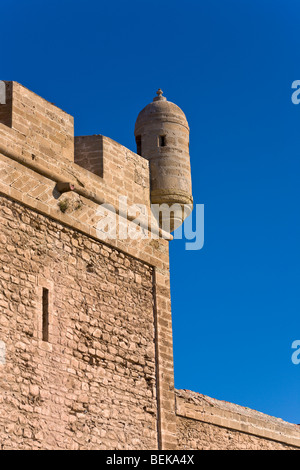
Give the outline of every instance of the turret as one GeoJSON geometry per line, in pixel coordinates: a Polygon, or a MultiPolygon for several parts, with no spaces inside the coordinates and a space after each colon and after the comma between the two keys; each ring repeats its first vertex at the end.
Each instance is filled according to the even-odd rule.
{"type": "Polygon", "coordinates": [[[179,226],[190,213],[192,209],[193,200],[192,195],[189,147],[189,126],[184,113],[177,105],[169,101],[164,97],[161,89],[159,89],[152,103],[148,104],[139,114],[135,126],[135,136],[138,154],[149,160],[150,164],[151,186],[151,204],[167,204],[169,207],[175,204],[181,206],[174,215],[171,224],[171,231],[179,226]]]}

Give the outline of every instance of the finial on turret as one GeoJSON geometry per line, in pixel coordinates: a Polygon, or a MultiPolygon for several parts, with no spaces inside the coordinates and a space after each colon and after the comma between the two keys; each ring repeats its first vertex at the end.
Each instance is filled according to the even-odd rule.
{"type": "Polygon", "coordinates": [[[166,97],[162,96],[163,95],[163,91],[159,88],[157,92],[156,91],[157,96],[155,97],[154,97],[153,101],[166,101],[166,97]]]}

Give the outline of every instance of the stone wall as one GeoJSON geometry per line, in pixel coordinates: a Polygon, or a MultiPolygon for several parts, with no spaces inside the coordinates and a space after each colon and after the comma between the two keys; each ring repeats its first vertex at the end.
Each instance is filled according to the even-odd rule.
{"type": "MultiPolygon", "coordinates": [[[[106,137],[101,137],[102,147],[99,158],[103,157],[103,178],[86,168],[90,156],[87,152],[82,159],[79,151],[85,152],[85,145],[76,145],[76,160],[84,166],[74,163],[74,147],[68,152],[65,145],[68,140],[61,139],[61,127],[57,127],[58,122],[65,126],[66,137],[74,136],[73,125],[73,118],[54,106],[15,82],[6,82],[12,94],[7,105],[0,105],[0,194],[20,203],[39,215],[87,236],[91,242],[99,240],[97,225],[101,217],[98,213],[99,205],[106,203],[116,209],[118,224],[133,220],[139,215],[138,207],[128,214],[118,210],[118,200],[120,195],[127,197],[128,206],[142,204],[147,208],[143,222],[144,238],[110,239],[106,241],[110,247],[130,256],[151,267],[153,274],[153,306],[156,336],[155,346],[156,354],[156,381],[158,417],[156,446],[166,449],[173,449],[177,446],[174,389],[172,327],[170,293],[169,254],[168,240],[173,237],[161,238],[161,231],[157,228],[158,239],[153,239],[149,233],[150,197],[150,178],[148,161],[114,141],[106,137]],[[62,193],[58,188],[58,184],[73,186],[73,191],[62,193]],[[11,112],[11,123],[7,122],[3,117],[11,112]],[[54,138],[59,146],[54,146],[54,138]],[[51,134],[48,140],[47,133],[51,134]]],[[[31,266],[29,262],[27,275],[31,275],[31,266]]],[[[5,300],[7,292],[0,292],[5,300]]],[[[0,342],[2,332],[0,324],[0,342]]],[[[16,228],[11,225],[11,232],[16,228]]],[[[31,255],[28,251],[29,260],[31,255]]]]}
{"type": "Polygon", "coordinates": [[[188,449],[193,450],[300,450],[300,434],[298,426],[247,408],[221,401],[190,391],[182,390],[176,392],[176,404],[178,448],[182,450],[188,449]]]}
{"type": "Polygon", "coordinates": [[[51,220],[5,197],[0,198],[0,275],[1,339],[6,345],[6,364],[0,368],[0,441],[3,449],[108,449],[156,449],[157,442],[156,366],[155,362],[153,292],[153,270],[150,266],[51,220]],[[49,290],[49,341],[42,341],[42,288],[49,290]]]}

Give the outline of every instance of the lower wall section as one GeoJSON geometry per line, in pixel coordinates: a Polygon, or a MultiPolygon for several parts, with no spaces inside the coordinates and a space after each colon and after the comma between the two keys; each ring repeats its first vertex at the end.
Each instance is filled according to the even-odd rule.
{"type": "Polygon", "coordinates": [[[300,432],[298,426],[283,421],[246,408],[213,399],[190,391],[181,390],[176,392],[177,433],[178,437],[178,448],[182,450],[291,450],[300,450],[300,432]]]}
{"type": "MultiPolygon", "coordinates": [[[[4,196],[0,196],[0,449],[63,449],[156,450],[159,438],[162,449],[183,450],[300,449],[300,427],[245,408],[184,390],[177,391],[174,399],[172,340],[168,273],[147,263],[126,254],[34,211],[4,196]],[[160,410],[158,427],[158,401],[160,410]]],[[[156,256],[163,254],[164,245],[158,245],[156,256]]]]}
{"type": "Polygon", "coordinates": [[[191,450],[290,450],[293,448],[284,444],[283,444],[225,428],[202,422],[180,417],[177,418],[177,430],[179,438],[179,448],[183,450],[187,449],[191,450]]]}
{"type": "Polygon", "coordinates": [[[153,285],[153,271],[151,267],[137,260],[33,211],[4,197],[0,197],[0,342],[5,345],[5,361],[0,362],[0,444],[3,449],[157,449],[157,438],[156,362],[154,340],[153,285]]]}

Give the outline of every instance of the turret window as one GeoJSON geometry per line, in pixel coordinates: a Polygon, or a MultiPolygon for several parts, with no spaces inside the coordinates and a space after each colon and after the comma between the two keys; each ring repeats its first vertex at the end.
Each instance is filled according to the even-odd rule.
{"type": "Polygon", "coordinates": [[[160,137],[159,135],[159,146],[162,147],[166,146],[166,137],[165,135],[161,135],[160,137]]]}
{"type": "Polygon", "coordinates": [[[140,136],[136,136],[137,153],[137,154],[141,156],[142,154],[142,147],[141,136],[139,135],[140,136]]]}

